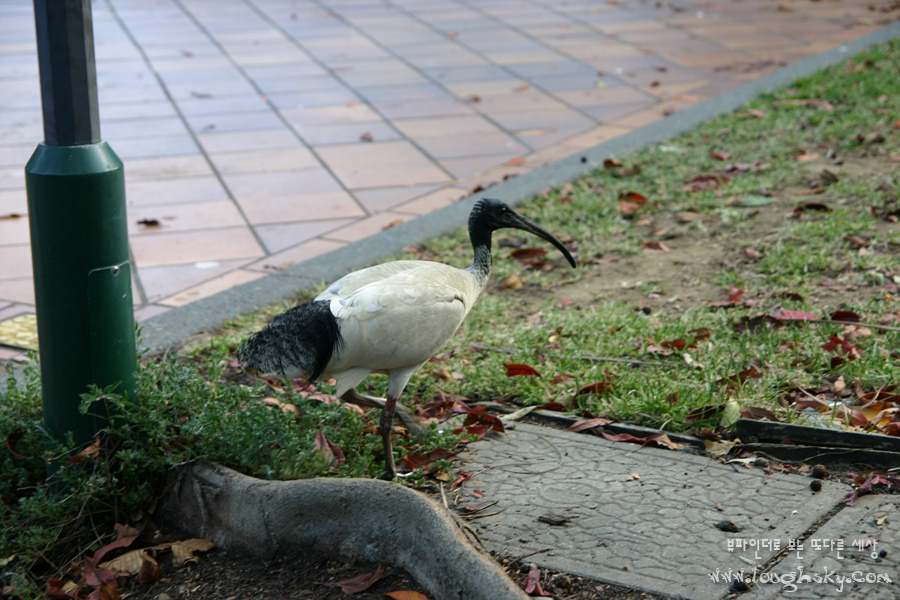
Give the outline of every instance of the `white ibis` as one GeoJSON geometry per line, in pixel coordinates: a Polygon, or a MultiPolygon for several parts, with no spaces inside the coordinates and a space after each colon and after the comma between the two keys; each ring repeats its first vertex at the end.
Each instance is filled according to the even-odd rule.
{"type": "Polygon", "coordinates": [[[493,199],[482,199],[474,205],[467,224],[474,253],[474,263],[465,270],[430,261],[398,261],[381,264],[348,274],[332,284],[311,302],[297,306],[274,318],[268,326],[248,339],[239,350],[240,359],[248,370],[289,378],[301,377],[311,381],[324,377],[336,379],[336,394],[347,402],[381,407],[383,411],[379,422],[385,455],[385,479],[393,479],[396,475],[390,435],[395,412],[409,424],[415,421],[404,407],[397,407],[397,401],[412,375],[443,347],[458,329],[486,287],[492,269],[491,246],[492,232],[502,228],[515,228],[530,232],[546,240],[558,248],[574,268],[576,263],[568,250],[557,238],[529,219],[517,213],[504,203],[493,199]],[[383,400],[357,394],[353,389],[372,372],[388,374],[387,398],[383,400]]]}

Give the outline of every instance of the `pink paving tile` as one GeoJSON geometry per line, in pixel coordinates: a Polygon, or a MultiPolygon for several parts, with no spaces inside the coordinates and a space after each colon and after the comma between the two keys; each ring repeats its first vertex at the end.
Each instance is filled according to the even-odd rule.
{"type": "Polygon", "coordinates": [[[429,98],[431,99],[394,102],[374,103],[379,112],[388,119],[396,119],[449,116],[454,115],[474,114],[474,110],[466,102],[453,98],[429,98]]]}
{"type": "Polygon", "coordinates": [[[420,139],[459,134],[468,134],[472,135],[488,133],[494,133],[499,131],[498,127],[481,115],[471,114],[473,115],[449,116],[437,118],[411,119],[404,119],[396,120],[392,123],[407,136],[416,139],[420,139]]]}
{"type": "Polygon", "coordinates": [[[324,220],[268,224],[269,225],[259,225],[254,228],[269,253],[276,253],[290,247],[295,246],[316,237],[322,236],[335,229],[343,227],[356,220],[355,219],[328,219],[324,220]]]}
{"type": "Polygon", "coordinates": [[[564,106],[556,108],[546,108],[511,111],[507,113],[496,113],[491,115],[501,126],[514,133],[525,143],[529,144],[528,140],[522,140],[523,136],[530,137],[542,135],[547,132],[562,129],[579,128],[585,130],[594,126],[594,122],[575,110],[564,106]]]}
{"type": "Polygon", "coordinates": [[[177,231],[183,231],[238,226],[246,225],[243,217],[233,202],[227,201],[209,202],[185,203],[138,207],[130,209],[128,215],[128,228],[130,236],[135,236],[177,231]]]}
{"type": "MultiPolygon", "coordinates": [[[[27,162],[37,147],[37,142],[5,146],[0,146],[0,167],[24,168],[27,162]]],[[[0,126],[0,139],[3,139],[3,128],[0,126]]]]}
{"type": "Polygon", "coordinates": [[[311,168],[319,166],[319,162],[309,149],[298,145],[297,147],[266,150],[255,150],[243,152],[235,152],[211,154],[211,159],[219,173],[226,175],[244,173],[263,173],[273,171],[288,171],[311,168]]]}
{"type": "Polygon", "coordinates": [[[590,148],[604,142],[630,132],[632,129],[627,127],[603,125],[593,129],[566,139],[564,143],[565,146],[580,149],[590,148]]]}
{"type": "Polygon", "coordinates": [[[257,112],[270,109],[265,99],[257,93],[245,95],[221,97],[180,99],[177,103],[179,110],[187,117],[197,117],[203,115],[252,112],[257,112]]]}
{"type": "Polygon", "coordinates": [[[265,272],[270,272],[286,268],[294,264],[300,263],[344,246],[346,243],[334,240],[314,239],[309,241],[268,256],[249,265],[247,269],[265,272]]]}
{"type": "Polygon", "coordinates": [[[468,98],[474,96],[481,97],[495,95],[501,95],[505,96],[522,91],[526,91],[530,88],[530,84],[523,79],[508,77],[496,80],[470,81],[444,83],[445,88],[458,97],[463,98],[468,98]]]}
{"type": "Polygon", "coordinates": [[[245,151],[296,147],[298,141],[294,132],[283,125],[276,128],[251,131],[219,132],[204,132],[197,135],[198,140],[206,151],[210,153],[245,151]]]}
{"type": "Polygon", "coordinates": [[[17,189],[25,187],[24,165],[20,166],[8,167],[0,168],[0,190],[7,189],[17,189]]]}
{"type": "Polygon", "coordinates": [[[347,242],[354,242],[378,233],[384,230],[410,220],[412,217],[407,214],[402,214],[389,211],[377,214],[357,221],[350,225],[329,232],[325,237],[326,239],[347,242]]]}
{"type": "Polygon", "coordinates": [[[431,185],[397,186],[355,190],[354,195],[362,206],[371,214],[377,213],[389,210],[414,198],[427,194],[437,188],[438,184],[431,185]]]}
{"type": "Polygon", "coordinates": [[[251,131],[271,129],[276,129],[282,125],[282,121],[274,111],[268,109],[254,112],[225,114],[208,114],[187,116],[187,120],[193,131],[197,133],[251,131]]]}
{"type": "Polygon", "coordinates": [[[217,178],[212,176],[133,181],[128,176],[128,168],[126,164],[126,200],[129,210],[146,206],[164,205],[195,202],[208,202],[228,200],[228,195],[217,178]]]}
{"type": "Polygon", "coordinates": [[[311,193],[340,191],[342,186],[324,168],[317,167],[288,171],[276,171],[265,173],[245,173],[223,174],[223,179],[237,200],[243,204],[249,201],[257,199],[278,196],[288,196],[311,193]]]}
{"type": "Polygon", "coordinates": [[[200,299],[254,280],[264,276],[264,273],[244,270],[236,270],[194,287],[159,301],[160,304],[175,307],[181,306],[200,299]]]}
{"type": "Polygon", "coordinates": [[[523,154],[529,151],[527,147],[518,142],[515,138],[503,132],[495,131],[476,134],[465,134],[423,138],[418,141],[418,145],[429,155],[441,161],[450,158],[458,158],[491,155],[498,155],[523,154]]]}
{"type": "Polygon", "coordinates": [[[199,152],[198,146],[188,134],[178,135],[141,138],[119,139],[109,136],[105,138],[119,157],[124,161],[131,159],[165,156],[171,156],[195,154],[199,152]]]}
{"type": "Polygon", "coordinates": [[[349,188],[366,188],[399,185],[411,185],[427,183],[438,183],[450,181],[450,177],[408,142],[404,141],[391,142],[322,146],[315,149],[336,175],[349,188]]]}
{"type": "Polygon", "coordinates": [[[178,264],[239,259],[245,258],[249,259],[261,257],[265,253],[247,227],[232,227],[228,228],[199,231],[152,234],[133,237],[130,241],[136,265],[140,268],[171,264],[178,264]]]}
{"type": "Polygon", "coordinates": [[[701,80],[692,82],[676,83],[670,83],[645,86],[641,88],[646,94],[661,99],[665,99],[684,94],[703,87],[710,83],[706,80],[701,80]]]}
{"type": "Polygon", "coordinates": [[[134,311],[134,318],[136,322],[140,323],[158,315],[169,311],[172,308],[150,304],[136,307],[134,311]]]}
{"type": "Polygon", "coordinates": [[[250,222],[255,225],[299,221],[308,221],[324,219],[349,218],[358,218],[366,214],[346,191],[330,191],[317,193],[296,193],[291,195],[260,197],[240,202],[245,215],[250,222]]]}
{"type": "Polygon", "coordinates": [[[534,110],[559,109],[565,106],[549,94],[532,88],[519,92],[482,97],[477,102],[473,102],[472,106],[481,112],[493,117],[497,115],[521,111],[534,110]]]}
{"type": "Polygon", "coordinates": [[[627,86],[618,86],[605,88],[575,91],[555,92],[555,96],[569,105],[576,107],[583,107],[633,103],[637,105],[644,105],[655,100],[652,96],[640,90],[627,86]]]}
{"type": "Polygon", "coordinates": [[[379,120],[380,121],[316,125],[300,125],[296,126],[297,133],[307,144],[314,145],[344,144],[357,142],[376,141],[381,142],[401,139],[401,135],[387,122],[379,120]]]}
{"type": "MultiPolygon", "coordinates": [[[[4,300],[31,305],[35,305],[35,296],[33,280],[30,275],[28,277],[16,279],[0,279],[0,297],[4,300]]],[[[0,249],[0,264],[7,265],[8,263],[2,258],[2,249],[0,249]]]]}
{"type": "MultiPolygon", "coordinates": [[[[32,272],[31,249],[29,243],[22,243],[15,245],[0,245],[0,265],[4,265],[0,272],[0,282],[6,282],[12,280],[32,277],[32,272]]],[[[7,296],[0,292],[0,298],[7,300],[16,300],[7,296]]]]}
{"type": "Polygon", "coordinates": [[[428,214],[458,201],[468,195],[467,190],[457,187],[447,187],[412,201],[400,205],[395,208],[394,212],[408,213],[418,215],[428,214]]]}
{"type": "Polygon", "coordinates": [[[0,301],[0,321],[4,321],[22,314],[35,314],[35,306],[16,303],[4,302],[0,301]]]}
{"type": "Polygon", "coordinates": [[[0,191],[0,216],[14,214],[23,215],[27,214],[27,195],[25,189],[16,189],[12,190],[0,191]]]}
{"type": "Polygon", "coordinates": [[[27,216],[14,217],[11,213],[4,213],[0,212],[0,244],[7,245],[30,244],[29,221],[27,216]]]}
{"type": "Polygon", "coordinates": [[[24,362],[28,361],[27,352],[16,348],[0,345],[0,362],[24,362]]]}
{"type": "Polygon", "coordinates": [[[283,110],[282,114],[289,123],[296,127],[310,125],[337,124],[380,121],[380,116],[370,107],[361,103],[353,103],[328,106],[283,110]]]}
{"type": "Polygon", "coordinates": [[[443,167],[453,175],[456,179],[462,179],[485,172],[518,156],[517,152],[504,155],[478,156],[470,156],[459,158],[442,159],[440,162],[443,167]]]}
{"type": "Polygon", "coordinates": [[[197,176],[212,175],[212,171],[205,157],[198,154],[172,157],[170,156],[132,159],[124,163],[125,169],[126,182],[134,182],[144,180],[151,180],[197,176]]]}
{"type": "Polygon", "coordinates": [[[202,261],[197,263],[164,265],[152,267],[139,267],[136,272],[148,301],[152,303],[186,289],[200,284],[242,267],[251,262],[245,259],[238,260],[202,261]]]}

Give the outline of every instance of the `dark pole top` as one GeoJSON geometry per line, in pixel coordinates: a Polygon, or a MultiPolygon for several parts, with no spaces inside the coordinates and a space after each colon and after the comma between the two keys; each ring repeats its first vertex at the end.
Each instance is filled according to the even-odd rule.
{"type": "Polygon", "coordinates": [[[100,132],[92,22],[91,0],[34,0],[39,65],[41,85],[45,143],[54,146],[71,146],[92,144],[100,141],[100,132]]]}

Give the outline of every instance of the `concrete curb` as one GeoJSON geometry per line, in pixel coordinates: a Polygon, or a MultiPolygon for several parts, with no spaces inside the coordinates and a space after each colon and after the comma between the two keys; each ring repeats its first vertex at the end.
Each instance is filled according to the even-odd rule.
{"type": "Polygon", "coordinates": [[[261,307],[291,299],[299,293],[322,283],[332,281],[349,272],[385,260],[406,248],[449,233],[464,225],[472,206],[478,197],[487,196],[497,198],[511,205],[517,205],[534,196],[541,190],[574,180],[598,168],[606,158],[633,152],[683,133],[719,115],[736,109],[761,94],[772,91],[825,67],[836,64],[877,44],[881,44],[900,36],[900,21],[831,50],[809,57],[734,90],[678,112],[669,117],[579,153],[491,187],[488,192],[471,196],[444,208],[286,269],[161,314],[143,322],[142,345],[152,353],[163,351],[191,335],[216,328],[228,320],[254,311],[261,307]]]}

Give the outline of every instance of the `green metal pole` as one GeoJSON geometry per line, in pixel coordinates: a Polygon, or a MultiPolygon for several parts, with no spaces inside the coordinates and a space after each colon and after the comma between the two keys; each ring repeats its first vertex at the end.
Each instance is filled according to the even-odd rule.
{"type": "Polygon", "coordinates": [[[45,427],[58,442],[71,434],[78,445],[90,442],[106,425],[109,417],[104,406],[97,402],[86,415],[79,412],[80,397],[92,383],[103,388],[118,384],[117,392],[133,395],[136,357],[123,164],[107,143],[100,139],[90,0],[34,0],[41,83],[45,141],[39,145],[25,168],[28,202],[41,365],[45,427]]]}

